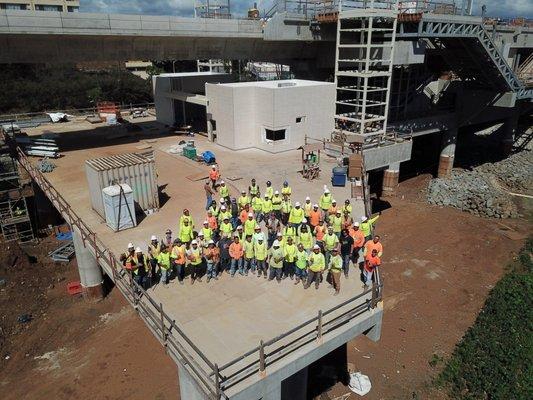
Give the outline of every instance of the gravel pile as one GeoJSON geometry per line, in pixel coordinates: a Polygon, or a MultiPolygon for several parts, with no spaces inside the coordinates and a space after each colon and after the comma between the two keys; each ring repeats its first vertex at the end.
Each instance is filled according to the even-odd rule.
{"type": "Polygon", "coordinates": [[[427,198],[429,203],[442,206],[451,206],[481,216],[497,218],[515,218],[519,216],[517,208],[508,192],[517,190],[526,191],[533,189],[533,156],[532,152],[525,151],[500,162],[491,164],[486,164],[476,168],[472,171],[460,171],[454,170],[451,177],[446,179],[435,179],[430,181],[427,198]]]}

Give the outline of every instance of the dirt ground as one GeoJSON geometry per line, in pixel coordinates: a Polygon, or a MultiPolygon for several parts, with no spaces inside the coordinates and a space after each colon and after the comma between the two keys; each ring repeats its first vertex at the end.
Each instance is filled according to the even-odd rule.
{"type": "MultiPolygon", "coordinates": [[[[483,219],[452,209],[426,206],[423,198],[428,176],[420,176],[402,183],[399,195],[380,205],[384,210],[376,228],[384,243],[383,268],[385,309],[381,340],[377,344],[362,336],[348,344],[348,361],[352,367],[369,376],[373,387],[365,399],[438,399],[447,397],[430,387],[429,383],[442,364],[429,362],[450,354],[454,346],[474,320],[488,293],[504,272],[504,266],[522,244],[522,240],[510,240],[499,231],[502,227],[495,220],[483,219]]],[[[0,288],[1,338],[0,399],[175,399],[179,397],[176,367],[118,291],[114,291],[100,304],[87,304],[80,298],[66,294],[66,283],[77,279],[75,260],[66,265],[53,264],[46,259],[46,254],[59,243],[53,239],[49,239],[31,252],[37,253],[37,263],[30,263],[26,255],[12,246],[1,249],[0,279],[7,280],[0,288]],[[28,323],[19,323],[16,318],[23,313],[31,314],[33,319],[28,323]]],[[[348,388],[338,384],[320,398],[333,399],[350,392],[348,388]]],[[[505,224],[524,234],[531,228],[525,220],[506,221],[505,224]]],[[[352,393],[349,399],[360,398],[352,393]]]]}

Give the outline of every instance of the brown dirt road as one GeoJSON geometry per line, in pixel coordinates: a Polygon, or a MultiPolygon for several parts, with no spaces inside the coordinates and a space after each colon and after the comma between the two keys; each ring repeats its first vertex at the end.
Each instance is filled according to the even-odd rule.
{"type": "MultiPolygon", "coordinates": [[[[418,177],[402,183],[400,195],[390,200],[392,207],[385,210],[377,225],[385,246],[382,271],[385,287],[385,310],[381,342],[374,343],[362,336],[348,344],[348,362],[371,378],[373,389],[365,399],[434,399],[445,396],[426,387],[436,370],[428,364],[434,355],[446,357],[474,320],[488,293],[504,272],[504,266],[523,243],[510,240],[497,231],[500,227],[495,220],[482,219],[452,209],[431,207],[424,203],[421,190],[427,181],[428,177],[418,177]]],[[[34,264],[19,261],[11,268],[12,258],[1,261],[0,278],[7,278],[7,284],[0,288],[0,306],[3,339],[0,351],[0,399],[75,399],[79,400],[120,399],[174,399],[178,397],[177,369],[159,344],[117,291],[113,291],[106,300],[96,305],[85,304],[81,299],[66,295],[66,282],[77,279],[75,261],[64,267],[47,262],[34,264]],[[23,312],[30,312],[34,318],[29,324],[18,324],[15,319],[23,312]],[[19,290],[32,284],[32,290],[19,290]]],[[[350,391],[338,383],[326,395],[331,399],[350,391]]],[[[527,232],[530,227],[524,220],[504,222],[522,232],[527,232]]],[[[57,244],[52,241],[48,246],[52,248],[57,244]]],[[[349,399],[360,398],[353,393],[349,399]]]]}

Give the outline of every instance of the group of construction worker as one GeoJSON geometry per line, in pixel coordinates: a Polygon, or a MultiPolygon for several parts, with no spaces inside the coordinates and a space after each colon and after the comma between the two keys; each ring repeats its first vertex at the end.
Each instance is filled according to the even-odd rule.
{"type": "Polygon", "coordinates": [[[350,263],[361,268],[364,289],[371,285],[374,268],[379,267],[383,248],[378,235],[372,237],[373,227],[379,215],[372,218],[364,216],[357,221],[352,219],[352,206],[348,200],[339,206],[326,186],[317,204],[313,204],[308,196],[303,203],[292,201],[292,190],[286,180],[280,191],[274,189],[269,180],[262,192],[254,178],[248,188],[237,198],[230,197],[230,191],[216,167],[213,167],[208,179],[204,184],[207,199],[205,219],[198,226],[187,208],[180,217],[177,237],[173,239],[173,233],[169,228],[162,239],[152,236],[146,252],[130,243],[127,251],[121,257],[124,267],[131,271],[134,280],[145,289],[160,281],[165,287],[174,276],[183,285],[186,275],[190,275],[190,282],[201,281],[204,273],[207,281],[216,280],[226,271],[230,276],[255,274],[270,281],[290,278],[296,285],[302,282],[305,290],[313,284],[317,290],[324,274],[335,290],[335,295],[339,293],[341,275],[349,276],[350,263]],[[213,200],[215,193],[220,197],[219,201],[213,200]]]}

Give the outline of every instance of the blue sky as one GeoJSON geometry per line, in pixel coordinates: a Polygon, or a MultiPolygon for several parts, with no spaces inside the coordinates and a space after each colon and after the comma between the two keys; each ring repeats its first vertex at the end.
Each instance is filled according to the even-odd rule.
{"type": "MultiPolygon", "coordinates": [[[[193,8],[194,0],[81,0],[81,11],[86,12],[121,13],[132,14],[164,15],[170,15],[191,16],[193,12],[193,8]]],[[[487,14],[493,16],[509,17],[524,16],[529,18],[533,18],[533,0],[474,0],[474,9],[476,14],[480,13],[482,3],[487,6],[487,14]]],[[[232,13],[243,16],[247,9],[253,5],[254,0],[231,0],[232,13]]],[[[274,0],[261,0],[256,2],[261,11],[269,9],[274,0]]],[[[459,5],[461,0],[455,0],[459,5]]]]}

